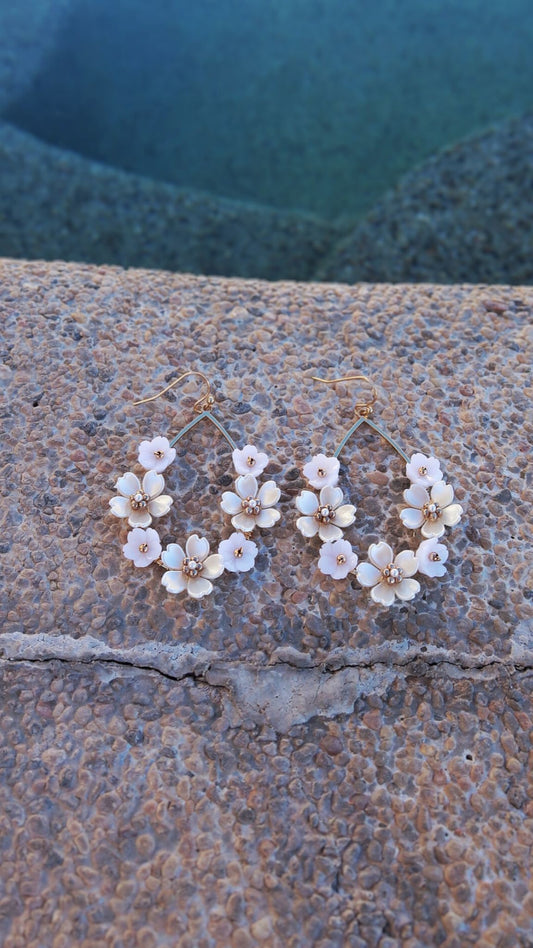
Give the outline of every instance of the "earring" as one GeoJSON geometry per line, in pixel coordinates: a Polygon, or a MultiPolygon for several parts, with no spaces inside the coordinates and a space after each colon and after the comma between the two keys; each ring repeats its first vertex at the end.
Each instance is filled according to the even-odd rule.
{"type": "Polygon", "coordinates": [[[388,607],[396,600],[409,601],[420,591],[420,584],[414,577],[416,573],[431,577],[445,576],[448,551],[442,540],[446,527],[457,525],[464,509],[454,501],[453,488],[444,481],[439,462],[436,458],[415,452],[410,458],[395,441],[370,418],[377,398],[377,391],[365,375],[355,375],[331,380],[313,377],[315,381],[331,384],[344,381],[361,380],[372,386],[370,400],[355,405],[356,420],[343,437],[333,456],[317,454],[303,467],[303,474],[310,486],[319,491],[319,497],[311,490],[303,490],[296,499],[297,508],[301,515],[297,521],[298,530],[306,537],[318,536],[322,543],[318,563],[321,572],[337,580],[345,579],[350,574],[354,574],[361,586],[370,588],[372,600],[388,607]],[[419,529],[423,538],[416,550],[404,549],[395,556],[389,544],[383,541],[369,545],[367,562],[360,563],[350,543],[343,538],[343,531],[355,521],[355,505],[343,503],[343,492],[337,485],[339,470],[339,455],[351,437],[364,423],[393,447],[406,464],[406,474],[412,484],[403,494],[407,507],[400,512],[401,521],[408,530],[414,531],[419,529]]]}
{"type": "Polygon", "coordinates": [[[257,545],[250,539],[255,528],[270,528],[280,519],[280,512],[274,508],[280,497],[280,491],[272,479],[259,487],[256,478],[262,474],[269,458],[250,443],[239,449],[225,428],[212,412],[215,401],[208,379],[201,372],[189,371],[181,375],[156,395],[134,402],[136,406],[158,398],[186,377],[199,375],[208,389],[193,405],[198,415],[182,428],[172,440],[159,436],[141,442],[138,448],[138,462],[146,472],[140,481],[136,474],[129,472],[119,477],[115,486],[119,494],[108,502],[115,517],[126,519],[131,528],[122,552],[137,567],[143,568],[155,563],[165,568],[161,581],[168,592],[175,594],[186,592],[194,599],[200,599],[213,592],[212,580],[220,577],[225,570],[234,573],[249,571],[253,567],[258,551],[257,545]],[[210,542],[204,537],[194,533],[186,540],[184,548],[174,541],[163,550],[158,533],[150,524],[168,513],[173,503],[172,497],[164,493],[165,483],[162,473],[175,459],[177,442],[203,420],[211,422],[230,446],[237,477],[235,484],[236,492],[227,491],[222,494],[221,509],[230,515],[235,532],[220,542],[216,553],[210,554],[210,542]]]}

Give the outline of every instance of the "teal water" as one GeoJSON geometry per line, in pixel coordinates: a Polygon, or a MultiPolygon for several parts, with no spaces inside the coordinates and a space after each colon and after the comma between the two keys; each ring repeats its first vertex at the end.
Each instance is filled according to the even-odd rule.
{"type": "Polygon", "coordinates": [[[522,113],[533,106],[533,4],[526,0],[211,0],[74,0],[56,46],[27,92],[5,112],[6,119],[48,141],[126,170],[229,197],[312,211],[324,217],[356,217],[415,165],[438,150],[507,116],[522,113]]]}

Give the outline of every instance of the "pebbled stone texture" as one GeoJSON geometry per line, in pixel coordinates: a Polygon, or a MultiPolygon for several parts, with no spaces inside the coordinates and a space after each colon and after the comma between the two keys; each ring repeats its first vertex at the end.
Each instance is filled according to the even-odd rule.
{"type": "Polygon", "coordinates": [[[235,728],[223,690],[188,680],[178,684],[143,671],[52,663],[46,666],[21,665],[3,669],[0,762],[2,778],[0,935],[4,948],[109,946],[113,948],[249,948],[267,945],[272,948],[375,948],[483,945],[511,948],[530,946],[533,899],[528,883],[533,838],[533,804],[527,792],[531,726],[531,673],[476,683],[437,671],[398,677],[382,696],[359,696],[350,712],[330,721],[317,716],[282,735],[267,725],[249,721],[235,728]]]}
{"type": "MultiPolygon", "coordinates": [[[[0,668],[3,717],[0,732],[0,927],[4,948],[83,946],[211,948],[369,946],[375,948],[482,945],[531,948],[532,897],[527,888],[533,830],[530,775],[532,646],[530,440],[532,290],[526,288],[278,284],[73,265],[1,261],[2,387],[0,668]],[[137,572],[121,555],[127,529],[106,510],[117,475],[136,466],[136,444],[152,434],[176,431],[189,419],[200,387],[194,379],[152,404],[132,405],[189,367],[212,377],[219,416],[238,442],[251,439],[273,457],[269,472],[282,487],[282,522],[259,537],[258,569],[242,578],[224,575],[201,604],[163,594],[158,567],[137,572]],[[371,375],[380,393],[374,418],[407,450],[435,452],[465,509],[464,521],[449,533],[450,571],[443,581],[422,579],[423,593],[412,602],[383,611],[354,583],[336,584],[316,571],[318,546],[294,532],[293,498],[303,485],[299,471],[312,452],[333,450],[351,421],[360,389],[340,383],[332,390],[311,381],[311,374],[338,375],[357,370],[371,375]]],[[[347,536],[363,558],[369,543],[383,536],[397,547],[417,544],[401,527],[402,462],[366,431],[343,454],[341,483],[359,509],[347,536]]],[[[175,540],[200,530],[215,544],[231,530],[217,504],[231,474],[229,450],[209,428],[197,427],[166,476],[176,503],[160,533],[175,540]]]]}

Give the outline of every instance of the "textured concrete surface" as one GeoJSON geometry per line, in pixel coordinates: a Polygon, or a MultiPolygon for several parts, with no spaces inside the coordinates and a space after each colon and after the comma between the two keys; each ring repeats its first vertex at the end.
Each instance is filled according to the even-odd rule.
{"type": "MultiPolygon", "coordinates": [[[[96,267],[5,261],[0,262],[3,384],[1,670],[2,675],[0,927],[5,948],[85,946],[211,948],[372,946],[376,948],[481,945],[532,948],[531,682],[533,659],[531,562],[531,291],[526,288],[273,284],[96,267]],[[157,569],[136,572],[120,553],[126,529],[106,511],[116,476],[135,464],[136,444],[149,435],[175,431],[189,418],[198,389],[195,379],[151,405],[131,405],[186,368],[204,371],[214,380],[218,414],[237,441],[250,438],[273,457],[270,472],[282,489],[281,524],[259,538],[260,554],[253,574],[220,577],[210,598],[199,603],[165,596],[157,569]],[[422,595],[385,611],[351,582],[336,585],[316,571],[316,548],[295,531],[294,497],[303,485],[299,469],[313,451],[334,449],[351,418],[358,391],[341,383],[332,390],[312,383],[311,374],[337,375],[356,369],[371,375],[380,391],[375,418],[406,448],[435,452],[466,511],[464,521],[450,533],[450,573],[442,580],[423,580],[422,595]]],[[[359,510],[348,537],[361,554],[380,536],[410,546],[397,515],[404,481],[400,461],[366,432],[344,453],[340,481],[359,510]]],[[[201,529],[215,544],[229,530],[217,503],[231,472],[225,443],[198,426],[168,473],[167,484],[176,501],[166,527],[170,539],[201,529]]]]}
{"type": "Polygon", "coordinates": [[[315,275],[323,280],[456,283],[467,282],[533,284],[533,190],[531,186],[533,142],[533,114],[529,114],[506,122],[444,150],[407,174],[392,191],[386,194],[319,267],[315,275]]]}
{"type": "Polygon", "coordinates": [[[344,230],[305,213],[278,210],[257,204],[234,201],[133,175],[52,147],[6,123],[0,123],[0,256],[72,260],[203,273],[305,280],[309,279],[322,259],[344,230]]]}

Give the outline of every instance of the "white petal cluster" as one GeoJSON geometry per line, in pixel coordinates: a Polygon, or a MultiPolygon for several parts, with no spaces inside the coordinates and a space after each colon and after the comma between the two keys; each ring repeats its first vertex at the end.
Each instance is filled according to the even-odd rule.
{"type": "Polygon", "coordinates": [[[384,542],[370,545],[368,552],[369,563],[359,563],[356,573],[357,579],[362,586],[370,587],[372,599],[377,603],[387,606],[392,605],[396,597],[404,602],[410,600],[420,591],[420,584],[411,577],[418,571],[418,558],[411,550],[403,550],[395,556],[390,546],[384,542]]]}
{"type": "Polygon", "coordinates": [[[248,444],[242,449],[235,449],[232,453],[232,457],[235,469],[238,475],[252,474],[257,477],[262,474],[269,461],[268,457],[265,453],[259,452],[254,445],[248,444]]]}
{"type": "Polygon", "coordinates": [[[149,441],[144,441],[139,445],[138,454],[138,461],[145,470],[155,470],[158,474],[165,470],[174,460],[176,456],[176,452],[175,448],[171,447],[167,438],[158,436],[149,441]]]}
{"type": "Polygon", "coordinates": [[[129,526],[145,528],[150,526],[153,517],[159,518],[168,512],[173,502],[171,497],[162,493],[165,485],[162,475],[153,470],[148,470],[141,483],[135,474],[128,472],[120,477],[115,485],[119,495],[109,501],[112,513],[119,518],[127,518],[129,526]]]}
{"type": "Polygon", "coordinates": [[[210,546],[206,538],[193,534],[186,540],[185,551],[178,543],[170,543],[161,555],[161,559],[166,569],[161,581],[163,586],[171,593],[176,594],[186,591],[188,595],[195,599],[200,599],[211,593],[213,589],[211,580],[220,576],[224,569],[222,558],[219,554],[209,555],[210,546]]]}
{"type": "Polygon", "coordinates": [[[256,527],[264,529],[272,527],[280,518],[280,512],[274,508],[280,497],[280,491],[274,481],[267,481],[259,488],[256,478],[250,474],[238,476],[235,485],[235,492],[227,491],[222,494],[221,508],[232,517],[231,522],[235,529],[249,535],[256,527]]]}
{"type": "Polygon", "coordinates": [[[313,492],[304,489],[296,499],[296,506],[303,515],[297,519],[297,527],[304,536],[313,537],[318,534],[319,538],[324,542],[340,540],[343,535],[342,530],[354,523],[356,508],[353,504],[343,504],[343,492],[339,487],[327,486],[321,489],[319,497],[313,492]]]}
{"type": "Polygon", "coordinates": [[[453,503],[454,495],[453,488],[441,479],[432,486],[430,492],[418,484],[414,484],[404,492],[403,496],[409,506],[401,511],[400,517],[405,527],[412,530],[420,528],[422,535],[426,538],[438,538],[444,535],[446,526],[453,526],[460,521],[463,509],[459,504],[453,503]]]}

